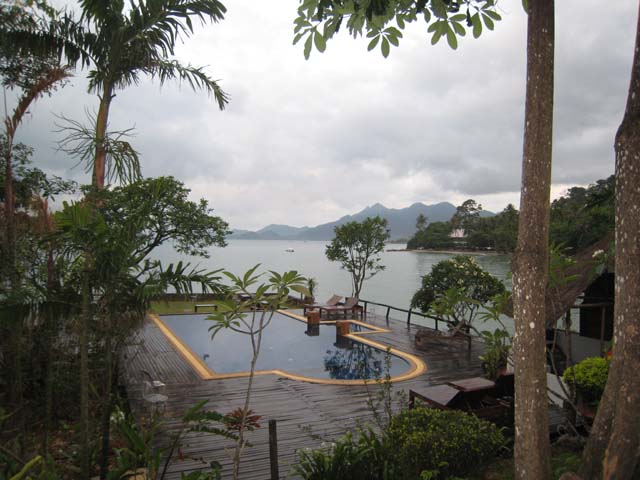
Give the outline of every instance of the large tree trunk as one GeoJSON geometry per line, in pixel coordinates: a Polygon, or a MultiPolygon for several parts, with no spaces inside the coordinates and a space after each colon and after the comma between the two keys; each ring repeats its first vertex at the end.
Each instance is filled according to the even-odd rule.
{"type": "Polygon", "coordinates": [[[517,479],[543,480],[551,477],[547,400],[545,336],[545,297],[548,274],[548,234],[549,226],[552,143],[554,61],[554,0],[530,0],[528,16],[527,67],[527,78],[524,143],[521,198],[517,248],[513,266],[513,293],[515,328],[514,345],[515,377],[515,471],[517,479]]]}
{"type": "Polygon", "coordinates": [[[640,449],[640,419],[637,408],[640,402],[640,293],[640,192],[640,18],[639,14],[631,78],[624,118],[618,130],[615,143],[616,157],[616,255],[615,263],[616,285],[615,312],[614,353],[607,383],[587,445],[583,453],[583,463],[580,474],[583,479],[601,478],[631,479],[640,449]]]}

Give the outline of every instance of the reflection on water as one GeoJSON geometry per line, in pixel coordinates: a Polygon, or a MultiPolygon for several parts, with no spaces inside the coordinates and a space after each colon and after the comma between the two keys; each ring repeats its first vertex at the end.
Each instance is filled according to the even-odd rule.
{"type": "Polygon", "coordinates": [[[324,368],[328,373],[330,378],[339,380],[372,379],[380,378],[386,374],[385,369],[385,363],[389,363],[390,375],[394,376],[406,369],[406,364],[403,360],[388,353],[367,345],[345,339],[338,338],[335,349],[327,350],[324,360],[324,368]],[[385,362],[385,357],[388,355],[389,362],[385,362]],[[402,365],[402,369],[397,367],[402,365]]]}

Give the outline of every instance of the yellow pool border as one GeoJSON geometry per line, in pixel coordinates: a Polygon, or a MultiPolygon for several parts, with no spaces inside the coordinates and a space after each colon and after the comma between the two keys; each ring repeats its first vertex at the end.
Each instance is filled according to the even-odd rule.
{"type": "MultiPolygon", "coordinates": [[[[202,380],[217,380],[248,377],[251,373],[247,371],[229,373],[216,373],[178,337],[176,333],[165,323],[161,319],[157,314],[150,313],[147,315],[165,336],[176,350],[188,363],[202,380]]],[[[411,379],[423,374],[427,371],[427,366],[423,360],[416,356],[381,343],[362,337],[367,335],[392,332],[386,329],[354,319],[347,319],[348,322],[366,327],[370,331],[350,333],[344,337],[391,353],[407,361],[410,366],[409,370],[402,374],[391,378],[390,382],[399,382],[411,379]]],[[[279,369],[255,371],[254,375],[276,375],[290,379],[319,384],[342,385],[363,385],[375,383],[375,380],[341,380],[313,378],[294,374],[279,369]]],[[[307,323],[306,317],[284,310],[276,310],[281,314],[302,322],[307,323]]],[[[321,324],[335,324],[335,321],[322,321],[321,324]]]]}

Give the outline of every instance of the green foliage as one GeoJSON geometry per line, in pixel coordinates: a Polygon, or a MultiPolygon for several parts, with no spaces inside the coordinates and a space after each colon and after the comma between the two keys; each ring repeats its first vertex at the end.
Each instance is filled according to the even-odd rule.
{"type": "Polygon", "coordinates": [[[471,325],[480,307],[488,302],[495,296],[504,292],[505,288],[503,283],[481,268],[472,257],[464,255],[458,255],[450,259],[442,261],[435,265],[428,275],[423,276],[421,287],[414,295],[412,301],[412,308],[419,308],[424,312],[432,311],[446,317],[455,324],[463,323],[471,325]]]}
{"type": "Polygon", "coordinates": [[[476,469],[499,454],[505,444],[505,440],[500,430],[493,424],[462,412],[422,408],[418,408],[411,410],[407,410],[394,417],[387,431],[387,443],[394,446],[392,456],[393,460],[399,467],[401,478],[413,479],[419,477],[421,472],[425,470],[438,471],[441,479],[453,475],[462,475],[476,469]]]}
{"type": "Polygon", "coordinates": [[[473,229],[476,222],[480,217],[480,213],[482,210],[482,205],[477,203],[472,199],[468,199],[456,208],[456,212],[452,217],[450,222],[453,228],[456,229],[460,228],[466,231],[473,229]]]}
{"type": "Polygon", "coordinates": [[[326,41],[332,38],[344,24],[349,34],[355,38],[366,34],[368,41],[367,49],[370,51],[379,46],[382,54],[385,58],[389,55],[391,46],[398,46],[403,36],[402,32],[409,24],[422,21],[427,25],[426,33],[431,35],[431,44],[436,44],[444,37],[451,48],[456,49],[458,45],[458,37],[464,37],[469,28],[475,38],[479,37],[484,29],[494,30],[494,21],[502,20],[493,0],[463,0],[455,3],[444,0],[421,1],[389,0],[354,0],[346,2],[335,0],[300,0],[297,17],[294,21],[294,45],[304,39],[304,56],[308,59],[314,45],[319,52],[324,52],[326,48],[326,41]]]}
{"type": "Polygon", "coordinates": [[[422,478],[435,480],[449,478],[453,475],[463,475],[495,457],[505,444],[504,437],[495,425],[460,412],[418,408],[404,411],[392,419],[387,428],[378,433],[369,428],[357,430],[355,434],[349,433],[334,443],[324,445],[320,449],[299,451],[299,464],[294,467],[294,472],[306,480],[352,479],[357,480],[412,480],[422,478]]]}
{"type": "MultiPolygon", "coordinates": [[[[42,170],[31,166],[30,158],[33,153],[33,149],[21,143],[12,145],[11,153],[13,166],[14,192],[17,207],[24,208],[30,208],[35,196],[40,196],[44,198],[53,199],[58,195],[76,193],[77,185],[74,181],[64,180],[57,176],[46,175],[42,170]]],[[[5,134],[0,134],[0,202],[5,203],[5,149],[7,145],[5,134]]]]}
{"type": "Polygon", "coordinates": [[[615,179],[613,175],[606,179],[602,179],[586,188],[580,187],[572,187],[564,196],[553,201],[551,206],[550,229],[550,238],[553,243],[564,246],[570,254],[594,243],[614,231],[615,212],[614,205],[615,179]]]}
{"type": "Polygon", "coordinates": [[[594,406],[598,405],[606,384],[610,365],[610,360],[600,357],[591,357],[585,359],[573,366],[566,369],[563,375],[563,379],[571,388],[575,389],[576,393],[588,404],[594,406]]]}
{"type": "Polygon", "coordinates": [[[484,355],[479,357],[482,361],[483,368],[488,379],[495,380],[498,376],[499,370],[507,366],[508,357],[511,346],[510,341],[510,337],[507,331],[503,329],[497,328],[493,332],[485,330],[480,333],[485,343],[485,351],[484,355]]]}
{"type": "Polygon", "coordinates": [[[326,246],[325,255],[331,261],[337,261],[341,263],[341,268],[349,272],[352,278],[352,296],[359,297],[364,281],[372,277],[385,268],[381,263],[379,255],[383,250],[386,242],[389,238],[389,231],[387,227],[387,220],[380,217],[369,217],[361,222],[351,222],[335,227],[335,238],[326,246]]]}
{"type": "Polygon", "coordinates": [[[224,300],[215,301],[216,311],[207,318],[214,323],[209,329],[213,337],[224,328],[249,336],[252,348],[252,357],[250,361],[250,373],[243,407],[233,412],[233,417],[227,424],[237,427],[238,434],[233,456],[233,478],[238,480],[242,452],[248,443],[244,438],[245,431],[251,431],[255,426],[256,417],[250,409],[250,402],[255,368],[260,352],[263,331],[269,326],[277,309],[288,306],[290,293],[295,292],[309,297],[308,280],[296,271],[289,271],[282,274],[274,271],[270,271],[266,282],[259,283],[263,274],[256,274],[259,263],[240,276],[227,271],[222,272],[232,283],[224,300]]]}
{"type": "Polygon", "coordinates": [[[408,249],[437,249],[452,248],[454,244],[450,236],[452,232],[452,228],[450,222],[432,222],[426,226],[426,228],[417,231],[415,235],[408,241],[407,246],[408,249]]]}
{"type": "Polygon", "coordinates": [[[418,229],[407,245],[408,249],[453,249],[463,247],[467,249],[488,250],[494,250],[500,252],[513,252],[516,246],[519,213],[511,203],[501,212],[494,216],[481,217],[482,206],[470,199],[457,207],[457,211],[449,222],[436,222],[429,224],[426,228],[418,229]],[[465,235],[463,239],[452,238],[451,233],[458,228],[463,229],[465,235]]]}
{"type": "MultiPolygon", "coordinates": [[[[186,435],[202,433],[214,434],[225,438],[236,439],[235,435],[223,426],[231,419],[214,411],[204,410],[207,400],[199,402],[187,411],[182,418],[182,428],[171,435],[169,444],[162,446],[157,446],[157,435],[163,424],[162,420],[155,416],[149,425],[140,426],[131,418],[118,411],[112,417],[112,421],[115,432],[123,443],[122,447],[115,450],[115,468],[108,474],[108,480],[117,480],[129,478],[128,472],[134,472],[141,468],[148,469],[147,477],[163,480],[169,466],[173,462],[175,454],[181,446],[186,435]]],[[[206,470],[201,470],[192,473],[185,477],[190,480],[219,479],[221,468],[219,462],[211,462],[206,470]]],[[[207,465],[200,459],[192,459],[201,463],[207,465]]]]}
{"type": "Polygon", "coordinates": [[[294,473],[306,480],[342,480],[346,479],[359,480],[394,479],[401,478],[396,475],[395,466],[389,462],[389,450],[384,438],[378,435],[370,429],[356,431],[355,435],[349,432],[343,437],[331,443],[324,443],[320,449],[306,449],[298,451],[299,461],[294,467],[294,473]]]}

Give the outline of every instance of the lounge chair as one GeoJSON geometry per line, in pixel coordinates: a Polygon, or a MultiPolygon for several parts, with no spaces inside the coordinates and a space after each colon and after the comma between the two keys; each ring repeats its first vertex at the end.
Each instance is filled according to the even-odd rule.
{"type": "Polygon", "coordinates": [[[306,311],[312,309],[319,308],[317,309],[322,309],[326,307],[331,307],[335,306],[339,304],[343,297],[335,294],[323,304],[311,304],[303,306],[303,315],[306,315],[306,311]]]}
{"type": "Polygon", "coordinates": [[[347,312],[351,311],[353,313],[358,305],[358,301],[359,301],[357,297],[347,297],[345,301],[344,305],[327,306],[319,308],[321,315],[323,310],[327,312],[327,317],[330,318],[334,314],[343,312],[346,319],[347,315],[347,312]]]}

